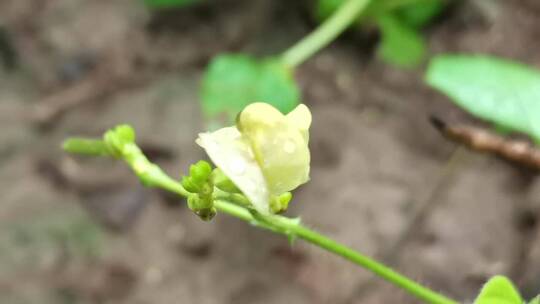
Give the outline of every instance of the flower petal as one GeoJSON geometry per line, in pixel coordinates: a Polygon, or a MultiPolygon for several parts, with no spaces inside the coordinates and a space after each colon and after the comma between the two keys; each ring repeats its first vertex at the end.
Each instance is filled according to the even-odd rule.
{"type": "Polygon", "coordinates": [[[301,133],[305,140],[307,145],[309,139],[309,128],[311,124],[312,120],[311,113],[305,104],[300,104],[292,111],[286,115],[287,121],[292,125],[296,126],[301,133]]]}
{"type": "Polygon", "coordinates": [[[308,137],[307,130],[311,121],[311,116],[308,109],[303,105],[292,111],[288,118],[269,104],[261,103],[253,103],[244,109],[237,120],[238,128],[250,144],[256,159],[261,167],[271,195],[279,195],[285,192],[290,191],[309,180],[309,173],[310,155],[308,147],[308,137]]]}
{"type": "Polygon", "coordinates": [[[200,133],[197,142],[206,152],[216,166],[219,167],[244,194],[251,202],[257,211],[263,214],[270,214],[269,201],[269,192],[267,184],[260,166],[254,157],[249,144],[235,127],[226,127],[211,133],[200,133]]]}

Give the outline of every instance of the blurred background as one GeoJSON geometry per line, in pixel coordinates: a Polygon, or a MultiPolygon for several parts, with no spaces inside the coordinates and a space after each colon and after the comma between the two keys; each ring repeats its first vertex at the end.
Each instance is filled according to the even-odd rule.
{"type": "MultiPolygon", "coordinates": [[[[241,52],[261,56],[280,53],[316,27],[312,1],[258,0],[228,0],[204,1],[180,8],[155,10],[136,0],[1,0],[0,5],[0,303],[128,303],[133,304],[198,303],[202,304],[285,303],[418,303],[400,291],[358,267],[299,241],[292,248],[286,239],[249,226],[233,218],[220,214],[210,223],[201,222],[177,197],[140,186],[137,179],[123,164],[109,159],[72,158],[59,149],[64,138],[75,135],[97,136],[120,122],[134,125],[143,150],[172,176],[180,177],[192,163],[206,156],[193,140],[211,123],[203,118],[199,95],[201,78],[211,58],[223,52],[241,52]]],[[[494,273],[511,276],[528,298],[540,287],[540,246],[537,222],[540,208],[540,182],[535,172],[461,148],[440,136],[427,120],[432,113],[460,123],[472,119],[423,83],[423,65],[415,69],[401,69],[381,61],[375,50],[379,37],[377,30],[369,27],[350,31],[294,71],[303,101],[313,112],[310,147],[312,152],[311,181],[297,190],[287,216],[301,215],[304,223],[390,265],[425,284],[458,299],[472,300],[483,282],[494,273]]],[[[454,52],[484,53],[508,57],[540,68],[540,3],[536,0],[471,0],[452,2],[423,30],[430,54],[454,52]]]]}

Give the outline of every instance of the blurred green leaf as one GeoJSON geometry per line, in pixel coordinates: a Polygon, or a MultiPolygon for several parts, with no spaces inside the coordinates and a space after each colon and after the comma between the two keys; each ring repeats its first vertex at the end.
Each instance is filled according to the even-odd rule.
{"type": "Polygon", "coordinates": [[[441,55],[432,60],[428,69],[426,79],[430,85],[446,94],[457,104],[472,114],[481,118],[510,129],[528,134],[533,137],[536,141],[540,140],[540,95],[540,72],[525,65],[515,62],[487,56],[441,55]]]}
{"type": "Polygon", "coordinates": [[[345,0],[320,0],[316,2],[315,11],[315,16],[317,20],[322,21],[327,18],[334,13],[345,0]]]}
{"type": "Polygon", "coordinates": [[[209,118],[225,113],[232,122],[236,114],[252,102],[262,101],[271,104],[285,114],[289,112],[299,103],[300,92],[293,78],[292,71],[276,59],[264,59],[260,60],[246,55],[239,54],[219,55],[212,60],[204,76],[201,90],[203,111],[209,118]]]}
{"type": "Polygon", "coordinates": [[[523,301],[519,293],[513,285],[510,280],[503,276],[494,276],[485,284],[476,300],[475,300],[474,304],[523,304],[523,301]]]}
{"type": "Polygon", "coordinates": [[[426,50],[424,39],[413,29],[404,24],[394,17],[390,15],[379,17],[378,22],[381,31],[382,37],[378,50],[379,56],[386,62],[400,67],[411,68],[420,64],[425,56],[426,50]]]}
{"type": "Polygon", "coordinates": [[[182,7],[197,3],[203,1],[201,0],[144,0],[145,5],[151,8],[155,8],[159,9],[163,8],[167,8],[182,7]]]}
{"type": "Polygon", "coordinates": [[[535,298],[528,302],[528,304],[540,304],[540,295],[538,296],[535,297],[535,298]]]}
{"type": "MultiPolygon", "coordinates": [[[[412,27],[419,28],[425,25],[441,12],[446,5],[446,0],[379,0],[377,1],[371,1],[368,6],[359,17],[361,19],[377,19],[380,15],[394,14],[403,22],[412,27]]],[[[323,21],[335,12],[346,0],[318,0],[314,8],[316,20],[323,21]]]]}
{"type": "MultiPolygon", "coordinates": [[[[314,11],[315,17],[319,22],[322,22],[333,14],[346,0],[317,0],[314,11]]],[[[358,22],[356,22],[357,25],[366,19],[372,19],[382,13],[387,11],[387,0],[383,1],[371,1],[363,11],[358,17],[358,22]]]]}
{"type": "MultiPolygon", "coordinates": [[[[426,53],[426,41],[418,30],[425,25],[444,9],[446,3],[442,0],[382,0],[380,1],[372,1],[360,17],[361,24],[375,24],[380,30],[382,38],[378,48],[379,56],[386,62],[393,65],[405,68],[411,68],[417,66],[422,63],[426,53]]],[[[316,16],[319,20],[323,20],[331,15],[345,0],[320,0],[316,2],[315,12],[316,16]]]]}
{"type": "Polygon", "coordinates": [[[441,13],[444,9],[446,5],[445,1],[439,0],[420,0],[415,3],[405,6],[396,10],[396,14],[400,20],[401,20],[409,26],[417,29],[421,28],[425,26],[435,17],[441,13]]]}

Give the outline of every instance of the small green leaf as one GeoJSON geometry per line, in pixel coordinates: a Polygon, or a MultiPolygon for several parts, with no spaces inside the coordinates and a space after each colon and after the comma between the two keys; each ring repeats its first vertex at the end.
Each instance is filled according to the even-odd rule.
{"type": "Polygon", "coordinates": [[[94,156],[105,156],[110,154],[106,144],[102,140],[98,140],[79,138],[69,138],[63,142],[62,148],[66,151],[70,153],[85,155],[94,156]]]}
{"type": "Polygon", "coordinates": [[[168,8],[182,7],[194,4],[203,1],[201,0],[144,0],[145,5],[148,7],[157,9],[168,8]]]}
{"type": "Polygon", "coordinates": [[[528,134],[536,140],[540,139],[540,92],[540,72],[520,63],[487,56],[441,55],[432,60],[428,69],[426,79],[429,84],[447,95],[458,105],[477,117],[487,120],[506,128],[528,134]]]}
{"type": "Polygon", "coordinates": [[[509,279],[503,276],[494,276],[485,284],[476,300],[475,300],[474,304],[523,304],[523,301],[519,293],[513,285],[509,279]]]}
{"type": "Polygon", "coordinates": [[[382,34],[382,39],[378,51],[379,56],[385,61],[391,64],[402,67],[409,68],[415,67],[421,63],[425,55],[426,49],[425,42],[422,36],[417,33],[414,29],[399,21],[396,17],[389,15],[378,17],[378,24],[382,34]]]}
{"type": "Polygon", "coordinates": [[[267,59],[259,60],[246,55],[220,55],[212,60],[203,79],[202,88],[202,102],[203,110],[207,116],[211,118],[221,114],[226,114],[231,123],[237,114],[249,104],[258,101],[263,101],[271,104],[284,113],[291,111],[299,103],[300,92],[293,78],[292,71],[276,59],[267,59]]]}

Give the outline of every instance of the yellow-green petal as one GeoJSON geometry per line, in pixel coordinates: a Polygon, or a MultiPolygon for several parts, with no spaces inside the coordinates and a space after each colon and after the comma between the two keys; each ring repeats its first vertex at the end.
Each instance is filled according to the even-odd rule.
{"type": "Polygon", "coordinates": [[[312,121],[312,117],[310,112],[308,108],[304,104],[300,104],[292,111],[285,116],[288,122],[296,127],[300,132],[304,138],[307,144],[309,140],[309,128],[312,121]]]}
{"type": "Polygon", "coordinates": [[[271,195],[278,195],[296,188],[309,180],[309,173],[310,155],[308,147],[308,129],[311,122],[311,115],[305,105],[300,105],[287,117],[269,104],[261,103],[253,103],[244,109],[237,120],[238,128],[250,144],[256,159],[262,169],[265,178],[271,195]]]}
{"type": "Polygon", "coordinates": [[[269,194],[268,187],[261,168],[254,157],[249,144],[235,127],[226,127],[211,133],[200,133],[197,142],[200,146],[204,148],[206,152],[215,165],[223,171],[230,179],[244,194],[251,202],[257,211],[263,214],[270,214],[269,201],[269,194]]]}

